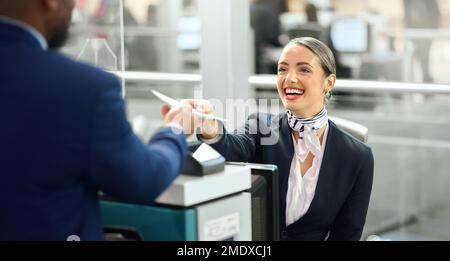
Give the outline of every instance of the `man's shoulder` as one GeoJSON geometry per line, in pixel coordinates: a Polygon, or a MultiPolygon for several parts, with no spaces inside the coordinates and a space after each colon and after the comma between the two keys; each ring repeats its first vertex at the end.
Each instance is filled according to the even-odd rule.
{"type": "Polygon", "coordinates": [[[63,77],[67,83],[74,82],[83,83],[83,84],[100,86],[104,83],[109,83],[114,82],[118,83],[118,80],[116,76],[112,74],[94,66],[87,63],[82,62],[74,60],[66,56],[56,52],[48,51],[45,59],[48,66],[47,68],[52,68],[53,72],[51,73],[56,77],[63,77]]]}

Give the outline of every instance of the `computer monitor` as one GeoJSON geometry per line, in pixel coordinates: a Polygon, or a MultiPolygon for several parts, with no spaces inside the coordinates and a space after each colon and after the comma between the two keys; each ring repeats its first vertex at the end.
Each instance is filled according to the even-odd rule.
{"type": "Polygon", "coordinates": [[[200,17],[189,16],[191,17],[180,17],[178,23],[178,28],[177,45],[180,50],[189,51],[195,50],[199,50],[201,45],[201,33],[200,35],[201,26],[200,17]]]}
{"type": "Polygon", "coordinates": [[[252,227],[252,241],[280,241],[279,201],[278,172],[277,165],[260,164],[233,162],[228,162],[226,164],[245,165],[251,168],[251,188],[247,192],[251,193],[252,227]]]}
{"type": "Polygon", "coordinates": [[[369,39],[370,35],[369,30],[369,24],[361,18],[351,17],[346,18],[339,18],[332,22],[331,27],[331,40],[333,44],[335,49],[339,52],[350,53],[364,53],[369,51],[369,39]]]}

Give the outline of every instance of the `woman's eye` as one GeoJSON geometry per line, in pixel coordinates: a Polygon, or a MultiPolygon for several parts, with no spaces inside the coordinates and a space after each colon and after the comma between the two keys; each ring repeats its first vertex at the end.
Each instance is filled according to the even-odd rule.
{"type": "Polygon", "coordinates": [[[305,73],[309,73],[312,71],[310,69],[306,68],[302,68],[301,67],[300,72],[305,73]]]}
{"type": "Polygon", "coordinates": [[[284,68],[280,68],[279,67],[278,72],[284,72],[287,70],[284,68]]]}
{"type": "Polygon", "coordinates": [[[311,72],[311,70],[307,68],[301,68],[300,70],[301,72],[305,72],[306,73],[311,72]]]}

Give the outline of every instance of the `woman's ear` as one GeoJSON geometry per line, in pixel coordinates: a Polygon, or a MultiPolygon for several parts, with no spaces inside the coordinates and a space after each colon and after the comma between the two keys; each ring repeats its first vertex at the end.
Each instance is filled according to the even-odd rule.
{"type": "Polygon", "coordinates": [[[336,81],[336,76],[335,74],[331,74],[325,79],[325,83],[324,92],[326,93],[330,92],[334,86],[336,81]]]}

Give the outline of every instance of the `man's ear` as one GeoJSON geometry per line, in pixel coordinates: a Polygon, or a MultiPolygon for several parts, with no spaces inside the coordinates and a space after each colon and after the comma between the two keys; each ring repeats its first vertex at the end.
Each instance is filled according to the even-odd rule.
{"type": "Polygon", "coordinates": [[[60,2],[60,0],[41,0],[42,5],[46,10],[51,11],[57,10],[59,6],[60,2]]]}

